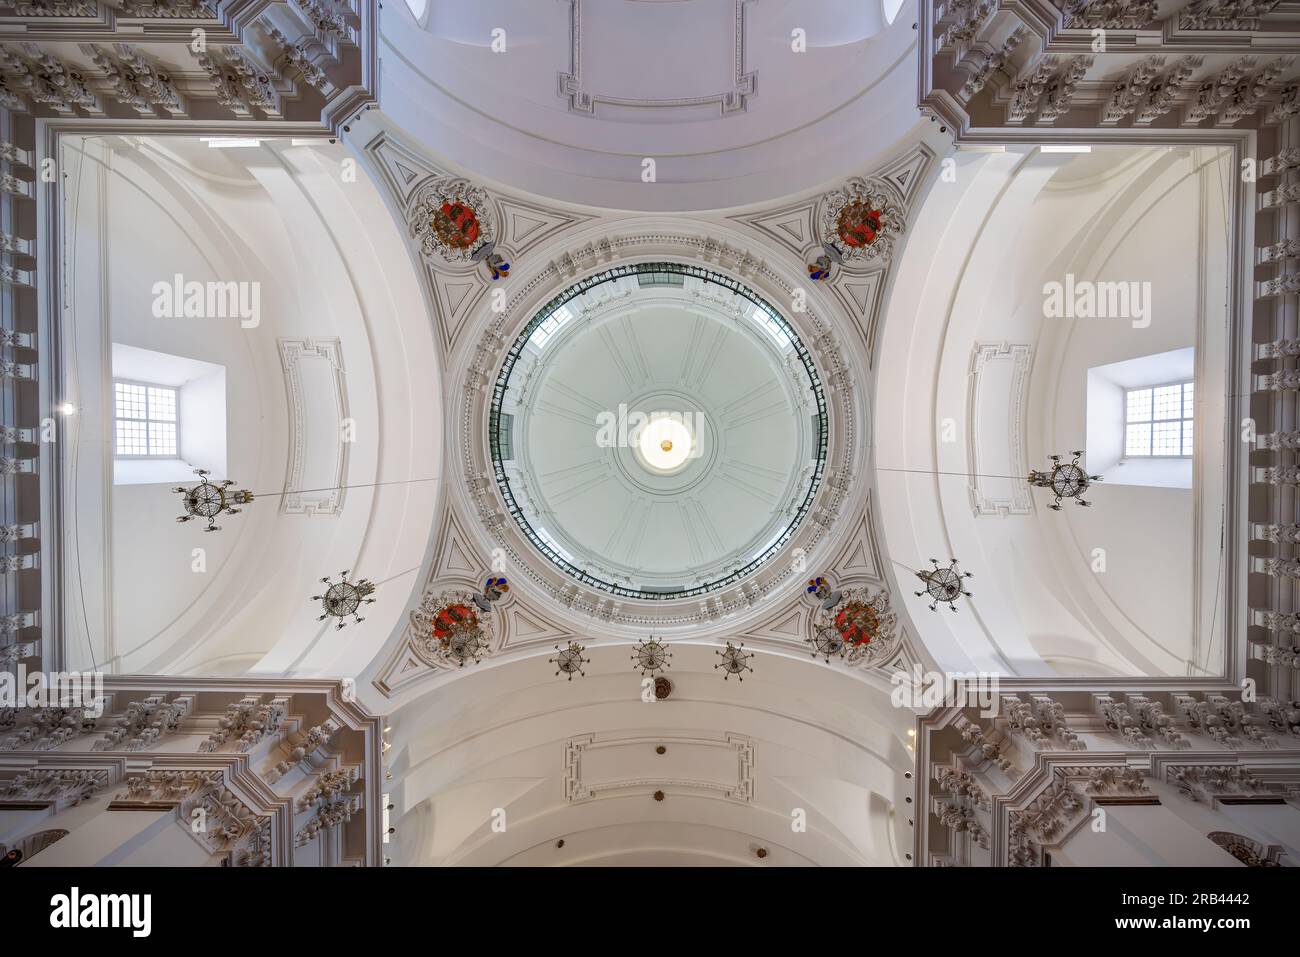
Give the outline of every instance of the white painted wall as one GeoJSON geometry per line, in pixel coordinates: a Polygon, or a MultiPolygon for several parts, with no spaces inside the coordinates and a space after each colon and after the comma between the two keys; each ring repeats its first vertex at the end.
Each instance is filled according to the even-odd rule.
{"type": "MultiPolygon", "coordinates": [[[[233,674],[255,668],[285,674],[355,675],[400,619],[425,553],[438,487],[441,419],[438,359],[405,238],[369,181],[342,178],[343,147],[293,147],[282,141],[247,150],[212,150],[192,139],[158,139],[127,147],[113,140],[93,140],[69,155],[73,298],[67,378],[79,412],[72,437],[75,466],[64,492],[77,518],[65,529],[68,667],[96,666],[119,672],[233,674]],[[224,408],[219,377],[190,379],[182,395],[182,415],[196,412],[214,424],[210,430],[182,429],[184,455],[230,477],[258,498],[240,514],[221,516],[222,532],[204,533],[201,522],[176,523],[180,501],[167,484],[113,484],[106,383],[111,342],[206,363],[224,374],[224,408]],[[342,484],[349,485],[340,514],[283,514],[279,507],[291,442],[291,415],[278,342],[282,337],[339,339],[348,409],[356,425],[342,484]],[[153,285],[180,272],[187,280],[260,282],[261,322],[249,329],[237,319],[158,319],[152,315],[153,285]],[[346,569],[387,585],[365,624],[337,633],[316,622],[319,579],[346,569]]],[[[337,422],[325,432],[304,433],[302,457],[313,462],[323,441],[337,448],[337,422]]]]}
{"type": "MultiPolygon", "coordinates": [[[[1215,602],[1222,489],[1226,268],[1224,162],[1211,152],[1155,149],[1073,156],[1016,153],[956,155],[956,181],[935,183],[908,238],[888,306],[876,381],[876,461],[886,545],[895,561],[918,568],[956,555],[974,576],[964,614],[934,613],[909,603],[913,621],[930,651],[952,670],[990,670],[1018,674],[1177,674],[1221,671],[1211,618],[1215,602]],[[974,514],[971,429],[979,435],[980,473],[992,473],[985,486],[1000,494],[1025,474],[1007,451],[1011,431],[1022,436],[1025,468],[1044,468],[1050,455],[1085,447],[1088,370],[1098,366],[1186,347],[1196,347],[1198,454],[1193,464],[1195,490],[1099,484],[1087,496],[1095,507],[1049,511],[1049,493],[1034,489],[1031,509],[1023,514],[974,514]],[[1047,319],[1043,286],[1069,272],[1079,279],[1151,282],[1154,310],[1148,327],[1117,319],[1047,319]],[[977,422],[969,405],[975,345],[1025,345],[1033,354],[1022,402],[1010,395],[1012,376],[983,382],[977,422]],[[943,424],[951,420],[957,441],[944,441],[943,424]],[[1105,549],[1105,572],[1096,571],[1097,549],[1105,549]],[[1001,403],[986,399],[984,386],[1002,393],[1001,403]],[[908,404],[900,417],[896,397],[906,395],[908,404]],[[1000,461],[988,455],[1002,441],[1000,461]]],[[[900,592],[913,582],[896,566],[900,592]]]]}

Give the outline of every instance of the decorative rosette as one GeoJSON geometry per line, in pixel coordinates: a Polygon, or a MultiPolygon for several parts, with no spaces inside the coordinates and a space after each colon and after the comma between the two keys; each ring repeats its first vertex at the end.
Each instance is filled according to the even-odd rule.
{"type": "Polygon", "coordinates": [[[424,183],[413,194],[408,211],[408,224],[411,236],[419,240],[422,256],[432,263],[437,256],[448,262],[478,262],[483,255],[480,250],[494,245],[494,226],[491,202],[485,190],[461,178],[435,178],[424,183]]]}
{"type": "Polygon", "coordinates": [[[475,663],[495,650],[495,616],[483,613],[477,606],[475,593],[467,591],[450,591],[424,597],[420,606],[411,614],[412,643],[417,656],[434,667],[462,667],[467,663],[475,663]]]}
{"type": "Polygon", "coordinates": [[[824,256],[816,262],[822,263],[816,273],[809,272],[814,279],[823,280],[828,275],[831,263],[875,262],[886,263],[892,257],[895,238],[903,231],[905,213],[893,188],[882,181],[853,178],[844,187],[826,193],[821,199],[819,225],[824,256]]]}
{"type": "Polygon", "coordinates": [[[823,656],[829,661],[830,655],[838,655],[852,664],[883,664],[895,653],[900,640],[897,628],[897,616],[891,609],[888,592],[860,588],[843,590],[838,602],[829,607],[823,606],[811,618],[811,636],[807,640],[812,647],[815,655],[823,656]]]}

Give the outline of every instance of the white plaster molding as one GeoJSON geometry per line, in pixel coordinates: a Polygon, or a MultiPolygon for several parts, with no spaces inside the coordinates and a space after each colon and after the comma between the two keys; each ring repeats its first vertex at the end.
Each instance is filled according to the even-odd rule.
{"type": "Polygon", "coordinates": [[[734,0],[730,55],[733,65],[731,88],[697,96],[666,99],[617,97],[589,90],[583,70],[583,0],[569,0],[570,69],[559,71],[559,96],[566,98],[569,111],[594,116],[597,102],[623,108],[660,109],[690,107],[718,104],[722,116],[746,112],[749,97],[756,91],[756,72],[745,73],[745,6],[754,0],[734,0]]]}
{"type": "Polygon", "coordinates": [[[751,739],[728,732],[720,740],[694,736],[642,736],[599,738],[594,733],[571,739],[566,743],[563,775],[566,800],[573,803],[589,800],[613,792],[652,788],[665,788],[716,795],[735,802],[749,804],[754,799],[754,743],[751,739]],[[584,759],[593,753],[607,748],[638,747],[690,747],[729,752],[735,759],[735,780],[710,780],[701,778],[661,777],[612,778],[607,780],[593,780],[585,774],[584,759]]]}
{"type": "Polygon", "coordinates": [[[967,411],[967,436],[968,458],[972,467],[970,491],[972,506],[977,517],[1033,514],[1033,502],[1028,484],[1013,478],[1009,479],[1010,493],[995,493],[990,488],[989,469],[1006,467],[1008,476],[1028,475],[1028,463],[1025,442],[1027,423],[1027,401],[1029,376],[1034,351],[1029,344],[975,343],[969,375],[967,411]],[[981,423],[980,402],[987,389],[987,369],[994,363],[1011,363],[1011,379],[1006,420],[999,422],[981,423]],[[980,437],[986,428],[995,432],[999,428],[1005,430],[1007,445],[1006,464],[991,465],[980,453],[980,437]]]}
{"type": "Polygon", "coordinates": [[[285,482],[285,495],[281,498],[280,512],[290,514],[337,514],[342,512],[350,442],[344,440],[343,423],[350,416],[340,339],[280,339],[278,343],[289,407],[290,443],[285,482]],[[332,402],[327,404],[334,410],[334,422],[321,430],[326,434],[333,434],[337,445],[329,483],[322,483],[319,490],[305,490],[309,417],[322,406],[320,402],[308,402],[302,376],[302,364],[309,360],[328,362],[332,370],[330,382],[333,387],[332,402]]]}

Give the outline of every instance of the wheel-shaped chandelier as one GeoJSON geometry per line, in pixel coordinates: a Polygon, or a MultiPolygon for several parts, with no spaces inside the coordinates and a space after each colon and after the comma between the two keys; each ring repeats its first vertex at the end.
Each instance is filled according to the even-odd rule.
{"type": "Polygon", "coordinates": [[[178,517],[177,522],[184,523],[195,520],[207,520],[207,532],[220,530],[221,526],[215,524],[216,517],[222,513],[237,514],[241,511],[236,506],[252,503],[254,497],[251,492],[244,490],[230,490],[237,483],[228,479],[215,484],[208,480],[209,470],[196,469],[194,473],[200,477],[200,483],[190,487],[176,487],[172,490],[183,495],[182,505],[186,514],[178,517]]]}
{"type": "Polygon", "coordinates": [[[754,653],[743,652],[744,642],[737,645],[727,642],[724,650],[714,651],[722,660],[713,666],[722,669],[724,680],[735,674],[741,682],[745,672],[754,670],[747,662],[754,657],[754,653]]]}
{"type": "Polygon", "coordinates": [[[375,585],[367,579],[360,579],[354,582],[348,579],[350,572],[345,570],[341,574],[341,580],[334,583],[330,577],[325,577],[320,580],[329,586],[322,595],[313,596],[311,600],[321,602],[322,613],[317,620],[322,621],[329,617],[338,619],[336,629],[341,629],[345,626],[347,617],[352,617],[356,624],[366,620],[359,615],[360,605],[374,603],[376,599],[369,597],[375,590],[375,585]]]}
{"type": "Polygon", "coordinates": [[[639,669],[643,675],[649,675],[670,666],[668,659],[672,656],[667,644],[654,636],[637,644],[634,649],[634,653],[631,658],[635,668],[639,669]]]}
{"type": "Polygon", "coordinates": [[[1056,498],[1048,507],[1053,510],[1061,511],[1061,502],[1066,499],[1073,499],[1081,506],[1089,507],[1091,503],[1082,498],[1093,482],[1103,481],[1101,475],[1089,475],[1086,470],[1079,462],[1085,453],[1082,449],[1070,453],[1073,457],[1072,461],[1064,462],[1061,455],[1051,455],[1052,465],[1049,471],[1031,470],[1027,480],[1031,486],[1050,489],[1056,498]]]}
{"type": "Polygon", "coordinates": [[[583,657],[584,646],[571,640],[565,648],[558,644],[554,646],[558,654],[547,661],[557,666],[556,676],[563,674],[567,675],[567,680],[571,681],[574,674],[585,677],[584,664],[589,663],[589,659],[583,657]]]}
{"type": "Polygon", "coordinates": [[[964,579],[973,577],[972,573],[959,571],[957,558],[951,559],[948,566],[940,566],[938,560],[931,558],[931,562],[935,566],[932,570],[916,572],[917,577],[923,581],[926,590],[914,593],[919,597],[923,596],[931,598],[930,610],[935,611],[939,603],[947,603],[953,612],[957,611],[956,602],[963,596],[970,597],[972,593],[964,590],[964,579]]]}

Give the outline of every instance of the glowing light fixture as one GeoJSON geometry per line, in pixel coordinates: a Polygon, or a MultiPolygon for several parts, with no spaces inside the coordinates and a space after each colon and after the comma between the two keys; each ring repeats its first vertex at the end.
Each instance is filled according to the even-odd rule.
{"type": "Polygon", "coordinates": [[[669,416],[652,419],[642,430],[638,442],[638,449],[644,463],[653,470],[663,472],[675,471],[690,457],[694,440],[690,430],[681,419],[669,416]]]}

